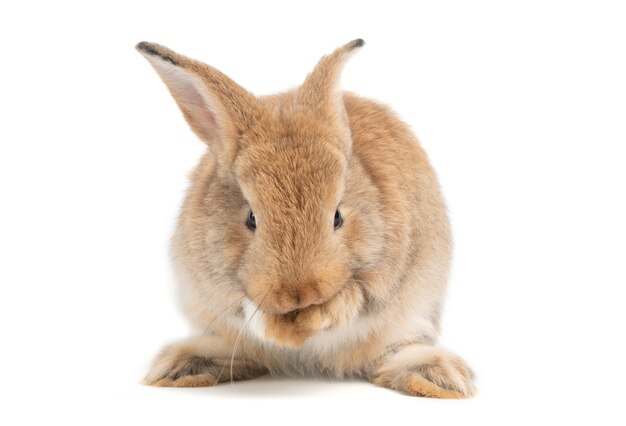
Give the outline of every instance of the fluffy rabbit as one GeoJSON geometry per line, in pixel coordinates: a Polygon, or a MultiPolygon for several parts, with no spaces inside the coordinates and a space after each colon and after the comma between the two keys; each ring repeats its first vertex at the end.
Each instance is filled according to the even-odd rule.
{"type": "Polygon", "coordinates": [[[267,374],[315,374],[363,377],[379,385],[421,396],[445,398],[466,398],[474,395],[473,374],[460,357],[435,345],[451,256],[449,224],[435,174],[411,130],[385,106],[342,91],[338,84],[343,63],[365,43],[358,38],[322,58],[300,87],[279,95],[256,97],[216,69],[155,44],[143,42],[136,46],[160,75],[194,132],[209,148],[193,172],[172,245],[173,259],[180,281],[183,309],[197,330],[197,335],[166,347],[156,358],[143,383],[158,386],[207,386],[230,380],[243,380],[267,374]]]}

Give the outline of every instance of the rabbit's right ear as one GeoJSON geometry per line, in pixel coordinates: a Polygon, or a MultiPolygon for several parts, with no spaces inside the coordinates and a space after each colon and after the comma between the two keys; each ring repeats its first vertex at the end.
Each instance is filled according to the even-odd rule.
{"type": "Polygon", "coordinates": [[[205,64],[186,57],[157,44],[142,42],[135,47],[150,62],[165,83],[192,129],[207,144],[219,163],[231,162],[237,150],[237,138],[259,117],[260,109],[256,98],[228,77],[219,71],[205,64]]]}

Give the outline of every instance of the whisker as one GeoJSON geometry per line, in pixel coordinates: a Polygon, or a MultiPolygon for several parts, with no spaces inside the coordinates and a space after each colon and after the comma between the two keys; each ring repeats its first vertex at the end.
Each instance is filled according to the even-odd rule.
{"type": "Polygon", "coordinates": [[[224,363],[224,364],[221,369],[217,377],[213,386],[215,386],[219,383],[219,379],[220,379],[223,372],[226,367],[227,363],[224,363]]]}
{"type": "MultiPolygon", "coordinates": [[[[219,373],[213,386],[217,385],[219,383],[219,379],[220,379],[227,364],[228,363],[224,363],[219,373]]],[[[218,314],[218,316],[222,314],[229,308],[236,303],[247,296],[246,295],[245,293],[244,295],[238,298],[226,308],[218,314]]],[[[261,292],[260,292],[250,298],[252,300],[253,300],[261,294],[261,292]]],[[[208,331],[208,324],[204,332],[208,331]]],[[[213,322],[217,317],[215,317],[209,324],[213,322]]],[[[231,370],[232,368],[232,361],[231,363],[231,370]]]]}
{"type": "MultiPolygon", "coordinates": [[[[234,353],[235,353],[238,341],[241,334],[241,333],[247,324],[252,318],[256,312],[257,311],[255,311],[248,321],[241,328],[236,340],[231,358],[231,363],[230,367],[231,371],[231,382],[233,381],[232,378],[232,373],[234,353]]],[[[213,386],[217,385],[226,367],[227,363],[224,363],[219,373],[213,386]]],[[[261,294],[261,292],[258,293],[249,299],[253,300],[261,294]]],[[[267,293],[266,293],[263,300],[264,300],[267,293]]]]}
{"type": "Polygon", "coordinates": [[[203,331],[200,335],[200,337],[196,343],[195,348],[197,348],[200,343],[200,340],[206,335],[209,330],[210,327],[213,323],[216,320],[227,311],[237,303],[239,302],[246,297],[246,294],[243,294],[243,295],[234,300],[232,303],[228,304],[225,308],[212,318],[209,322],[205,327],[203,331]]]}
{"type": "Polygon", "coordinates": [[[230,380],[231,384],[234,383],[233,374],[233,366],[235,354],[240,340],[243,332],[250,322],[258,312],[262,304],[268,295],[271,289],[268,289],[263,298],[253,313],[248,320],[244,323],[239,332],[235,341],[233,350],[231,355],[230,368],[230,380]]]}

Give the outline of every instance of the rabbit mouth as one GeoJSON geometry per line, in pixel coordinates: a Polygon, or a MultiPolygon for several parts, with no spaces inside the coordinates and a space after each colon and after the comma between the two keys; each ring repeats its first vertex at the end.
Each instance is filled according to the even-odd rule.
{"type": "Polygon", "coordinates": [[[286,346],[299,347],[303,345],[305,341],[316,333],[324,328],[324,321],[322,313],[324,303],[319,305],[311,305],[305,308],[297,309],[284,314],[269,314],[265,313],[265,331],[266,337],[278,343],[286,346]]]}
{"type": "Polygon", "coordinates": [[[311,337],[321,332],[334,330],[357,316],[364,299],[364,291],[355,278],[353,273],[339,286],[333,286],[334,292],[328,297],[318,297],[309,304],[291,309],[274,309],[277,304],[267,303],[272,295],[269,291],[257,301],[248,296],[243,303],[246,327],[255,337],[264,342],[270,342],[289,347],[301,347],[311,337]]]}
{"type": "Polygon", "coordinates": [[[261,306],[256,306],[251,300],[244,302],[244,311],[249,330],[258,338],[263,341],[269,341],[284,346],[297,348],[302,346],[308,339],[317,333],[329,328],[331,324],[329,306],[334,297],[320,304],[313,304],[303,308],[295,309],[285,313],[274,313],[263,310],[261,306]]]}

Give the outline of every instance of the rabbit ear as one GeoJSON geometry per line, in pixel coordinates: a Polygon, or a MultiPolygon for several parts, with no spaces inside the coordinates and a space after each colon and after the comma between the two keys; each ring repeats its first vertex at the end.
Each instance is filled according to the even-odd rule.
{"type": "Polygon", "coordinates": [[[357,39],[335,50],[332,54],[322,57],[314,69],[307,77],[299,91],[299,102],[312,109],[316,116],[333,123],[338,129],[347,133],[346,141],[350,139],[349,129],[343,101],[343,95],[339,83],[341,72],[346,61],[358,48],[362,47],[366,43],[361,39],[357,39]]]}
{"type": "Polygon", "coordinates": [[[260,109],[256,98],[228,77],[219,71],[205,64],[186,57],[157,44],[142,42],[135,47],[150,62],[166,85],[177,103],[187,121],[196,134],[206,143],[219,162],[232,160],[237,149],[236,144],[237,136],[247,129],[258,117],[260,109]]]}

